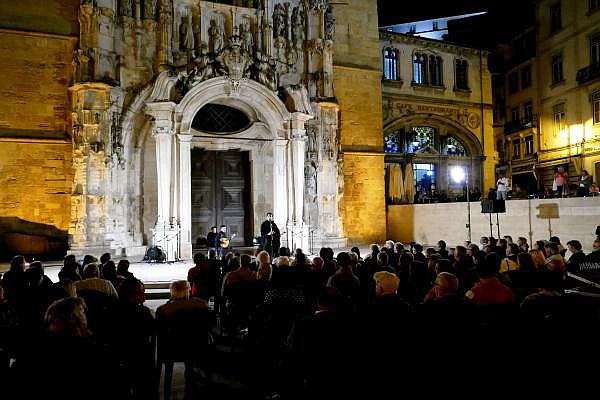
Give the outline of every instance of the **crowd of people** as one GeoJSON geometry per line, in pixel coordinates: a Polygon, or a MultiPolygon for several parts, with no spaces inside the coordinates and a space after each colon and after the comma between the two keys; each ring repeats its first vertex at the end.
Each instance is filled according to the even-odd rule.
{"type": "Polygon", "coordinates": [[[580,241],[572,240],[563,245],[558,237],[529,244],[526,238],[481,238],[479,244],[468,243],[450,250],[442,239],[433,247],[388,241],[382,246],[373,244],[364,258],[357,246],[334,256],[334,250],[324,247],[314,259],[299,250],[281,249],[274,259],[259,249],[254,256],[229,253],[220,261],[213,248],[206,254],[197,253],[186,280],[171,283],[171,298],[154,312],[145,306],[144,284],[133,276],[125,259],[115,264],[107,253],[98,260],[89,255],[79,264],[73,256],[67,256],[55,284],[46,276],[41,262],[27,263],[23,256],[15,256],[0,285],[0,376],[11,378],[1,391],[18,393],[18,399],[35,397],[157,399],[160,367],[165,360],[185,361],[186,382],[200,378],[194,373],[200,366],[208,371],[220,354],[215,348],[225,338],[247,354],[253,367],[246,372],[251,393],[247,398],[353,398],[364,390],[375,396],[386,393],[399,395],[421,390],[420,398],[441,395],[483,396],[494,391],[541,393],[574,385],[575,380],[591,381],[596,376],[595,336],[598,332],[598,305],[594,298],[570,294],[565,290],[577,285],[568,278],[568,272],[579,273],[581,267],[600,262],[600,239],[593,243],[594,252],[584,255],[580,241]]]}

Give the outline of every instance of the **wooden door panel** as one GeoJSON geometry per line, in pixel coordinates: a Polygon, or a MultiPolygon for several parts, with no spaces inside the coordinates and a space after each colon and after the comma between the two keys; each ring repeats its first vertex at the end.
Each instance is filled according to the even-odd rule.
{"type": "Polygon", "coordinates": [[[221,152],[205,151],[195,148],[192,152],[191,184],[192,194],[192,238],[195,243],[198,238],[205,237],[211,226],[226,225],[230,234],[237,233],[237,237],[233,242],[234,246],[243,246],[245,242],[245,227],[248,225],[246,219],[250,216],[245,213],[248,207],[247,200],[247,186],[246,181],[248,164],[242,152],[233,151],[221,152]]]}

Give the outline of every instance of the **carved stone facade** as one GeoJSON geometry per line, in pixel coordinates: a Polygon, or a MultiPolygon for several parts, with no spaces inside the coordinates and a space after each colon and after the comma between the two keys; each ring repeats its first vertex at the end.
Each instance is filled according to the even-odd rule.
{"type": "Polygon", "coordinates": [[[192,254],[190,180],[190,152],[195,147],[211,150],[241,149],[249,152],[252,163],[252,227],[257,236],[264,211],[274,211],[277,223],[292,234],[295,247],[345,244],[338,212],[343,180],[338,167],[341,156],[338,123],[339,106],[335,101],[333,87],[333,57],[334,17],[328,1],[298,0],[285,2],[276,0],[236,1],[233,6],[209,1],[175,0],[134,0],[108,1],[82,0],[79,11],[80,45],[74,52],[71,121],[75,173],[71,204],[70,245],[73,252],[109,249],[118,254],[131,255],[142,253],[147,245],[170,245],[159,238],[178,236],[176,255],[187,260],[192,254]],[[239,109],[249,117],[250,125],[242,131],[220,136],[197,130],[191,126],[196,113],[207,104],[219,104],[239,109]]]}

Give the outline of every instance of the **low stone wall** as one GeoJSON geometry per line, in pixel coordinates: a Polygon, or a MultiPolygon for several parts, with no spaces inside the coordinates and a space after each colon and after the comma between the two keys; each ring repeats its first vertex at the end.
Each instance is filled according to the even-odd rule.
{"type": "MultiPolygon", "coordinates": [[[[591,251],[596,228],[600,223],[600,197],[584,198],[529,200],[511,200],[506,202],[506,213],[499,214],[500,236],[509,235],[516,241],[518,236],[526,237],[529,241],[546,240],[551,236],[559,236],[563,243],[573,239],[581,241],[585,252],[591,251]]],[[[455,203],[404,205],[387,206],[387,232],[390,239],[403,242],[413,241],[425,244],[434,244],[440,239],[445,240],[449,246],[462,245],[467,238],[467,203],[455,203]]],[[[480,236],[490,236],[489,218],[488,214],[481,214],[481,206],[479,202],[470,202],[471,212],[472,241],[478,244],[480,236]]],[[[496,214],[492,214],[493,228],[493,236],[497,237],[496,214]]]]}

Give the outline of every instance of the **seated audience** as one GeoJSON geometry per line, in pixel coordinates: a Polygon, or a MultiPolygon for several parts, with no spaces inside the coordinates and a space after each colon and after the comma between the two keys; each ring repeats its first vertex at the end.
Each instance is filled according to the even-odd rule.
{"type": "Polygon", "coordinates": [[[96,291],[102,293],[114,299],[118,299],[118,295],[112,283],[107,280],[99,278],[99,269],[97,263],[90,263],[84,268],[83,279],[74,283],[76,293],[83,290],[96,291]]]}
{"type": "Polygon", "coordinates": [[[567,267],[569,272],[577,273],[578,269],[580,263],[585,262],[586,256],[584,252],[582,251],[582,247],[581,243],[577,240],[572,240],[567,242],[567,246],[569,251],[571,255],[568,260],[567,267]]]}
{"type": "Polygon", "coordinates": [[[449,298],[457,296],[459,286],[459,282],[458,278],[454,275],[450,273],[446,272],[441,272],[437,277],[435,281],[434,285],[429,291],[425,297],[423,301],[424,304],[433,303],[440,301],[444,301],[449,298]]]}
{"type": "Polygon", "coordinates": [[[517,245],[513,243],[509,243],[506,248],[506,256],[501,262],[500,269],[499,273],[505,274],[513,270],[519,270],[519,265],[517,261],[517,257],[519,253],[519,249],[517,245]]]}
{"type": "Polygon", "coordinates": [[[202,253],[198,253],[194,255],[193,259],[195,266],[188,271],[187,280],[191,285],[192,289],[191,293],[193,297],[201,298],[208,301],[210,297],[215,296],[218,292],[217,272],[210,269],[210,266],[202,253]]]}
{"type": "Polygon", "coordinates": [[[128,260],[124,259],[123,259],[118,262],[117,267],[117,275],[121,280],[128,279],[135,279],[135,276],[129,270],[130,264],[128,260]]]}
{"type": "Polygon", "coordinates": [[[592,252],[587,255],[585,259],[586,262],[589,262],[600,263],[600,239],[596,239],[593,243],[593,248],[592,252]]]}
{"type": "Polygon", "coordinates": [[[545,246],[547,257],[544,263],[544,270],[554,272],[556,272],[562,277],[563,281],[566,277],[567,268],[566,270],[566,264],[563,257],[560,253],[559,246],[554,242],[548,242],[545,246]]]}
{"type": "Polygon", "coordinates": [[[501,283],[497,276],[499,271],[499,267],[496,256],[490,253],[486,258],[484,263],[478,266],[478,272],[481,280],[467,292],[465,296],[468,300],[477,305],[491,305],[516,301],[515,297],[511,289],[501,283]]]}
{"type": "Polygon", "coordinates": [[[224,294],[227,287],[235,283],[242,281],[256,281],[257,278],[255,273],[250,269],[251,258],[247,255],[244,255],[240,257],[235,257],[231,259],[230,266],[233,270],[229,272],[224,276],[223,280],[222,289],[221,293],[224,294]]]}
{"type": "Polygon", "coordinates": [[[338,254],[337,259],[338,269],[335,274],[330,277],[327,283],[327,286],[336,288],[341,295],[352,300],[356,300],[360,287],[360,281],[357,276],[353,272],[350,263],[350,257],[348,253],[344,252],[338,254]]]}

